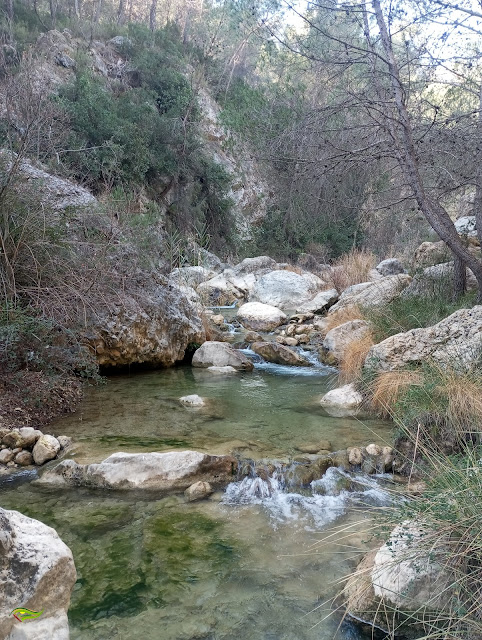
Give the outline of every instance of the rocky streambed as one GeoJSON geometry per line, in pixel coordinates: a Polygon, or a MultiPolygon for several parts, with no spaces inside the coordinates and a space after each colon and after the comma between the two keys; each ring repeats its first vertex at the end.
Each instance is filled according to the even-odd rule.
{"type": "MultiPolygon", "coordinates": [[[[385,470],[373,463],[370,476],[360,471],[365,460],[383,459],[383,449],[391,440],[391,424],[328,416],[319,403],[320,395],[334,385],[336,372],[314,361],[308,367],[269,363],[249,351],[244,353],[255,369],[215,375],[205,367],[183,367],[128,376],[113,376],[105,387],[90,389],[79,413],[56,422],[51,429],[58,436],[71,436],[75,442],[63,462],[53,461],[41,470],[42,482],[34,482],[39,470],[16,470],[1,487],[3,507],[16,509],[53,527],[72,551],[78,575],[68,611],[72,640],[159,638],[159,628],[166,640],[203,638],[304,639],[332,638],[342,616],[336,613],[323,620],[331,609],[331,603],[315,608],[337,594],[335,580],[353,570],[355,560],[338,552],[335,544],[325,546],[321,554],[312,548],[324,530],[339,524],[353,527],[352,544],[362,545],[371,507],[391,500],[385,470]],[[101,462],[121,451],[135,458],[155,452],[178,454],[192,450],[201,467],[209,459],[221,460],[205,475],[195,472],[168,493],[159,487],[113,486],[107,491],[103,482],[84,481],[102,467],[101,462]],[[209,480],[211,471],[218,478],[198,502],[184,492],[186,487],[209,480]],[[179,401],[180,397],[201,396],[202,406],[179,401]],[[374,449],[361,449],[363,460],[356,459],[357,448],[372,442],[374,449]]],[[[339,632],[339,638],[360,638],[358,630],[346,622],[339,632]]]]}

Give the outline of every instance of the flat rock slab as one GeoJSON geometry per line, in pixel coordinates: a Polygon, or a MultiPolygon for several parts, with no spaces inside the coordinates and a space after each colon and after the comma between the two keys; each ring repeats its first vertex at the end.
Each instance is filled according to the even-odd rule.
{"type": "Polygon", "coordinates": [[[81,465],[71,460],[65,460],[51,470],[45,472],[37,482],[44,485],[67,486],[83,486],[102,489],[127,490],[151,490],[163,492],[183,491],[196,482],[209,482],[214,488],[223,487],[232,481],[237,471],[238,462],[233,456],[216,456],[194,451],[177,451],[162,453],[157,452],[145,453],[115,453],[99,464],[81,465]]]}

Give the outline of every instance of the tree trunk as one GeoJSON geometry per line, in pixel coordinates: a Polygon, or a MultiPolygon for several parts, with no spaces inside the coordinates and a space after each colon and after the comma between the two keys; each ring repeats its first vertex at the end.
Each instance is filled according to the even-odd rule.
{"type": "Polygon", "coordinates": [[[482,303],[482,262],[470,253],[459,236],[451,219],[446,210],[437,202],[429,198],[425,192],[423,182],[419,172],[417,156],[409,114],[405,102],[405,92],[400,78],[399,69],[393,51],[390,38],[379,0],[372,0],[372,5],[374,9],[392,85],[393,95],[398,115],[399,125],[401,129],[400,152],[401,164],[418,205],[421,211],[431,226],[456,256],[472,270],[477,280],[479,289],[478,298],[482,303]]]}
{"type": "Polygon", "coordinates": [[[465,294],[466,290],[467,273],[465,264],[458,256],[454,255],[454,269],[453,292],[453,297],[454,301],[458,300],[465,294]]]}
{"type": "Polygon", "coordinates": [[[476,147],[477,151],[476,160],[476,188],[474,202],[474,208],[473,212],[476,219],[476,223],[477,235],[482,248],[482,80],[481,82],[479,92],[479,109],[477,121],[476,147]]]}
{"type": "Polygon", "coordinates": [[[117,14],[117,24],[119,25],[123,25],[125,21],[126,0],[119,0],[119,2],[117,14]]]}
{"type": "Polygon", "coordinates": [[[156,29],[156,22],[157,6],[158,0],[152,0],[151,7],[150,6],[149,27],[152,32],[156,29]]]}
{"type": "Polygon", "coordinates": [[[5,10],[8,23],[9,36],[9,40],[12,41],[13,40],[12,33],[14,17],[14,7],[13,0],[6,0],[5,3],[5,10]]]}
{"type": "Polygon", "coordinates": [[[51,19],[51,29],[55,29],[56,24],[57,4],[56,0],[49,0],[49,7],[51,19]]]}

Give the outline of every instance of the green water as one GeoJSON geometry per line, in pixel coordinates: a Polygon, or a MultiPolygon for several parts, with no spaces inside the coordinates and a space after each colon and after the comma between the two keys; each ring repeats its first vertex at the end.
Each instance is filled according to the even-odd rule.
{"type": "MultiPolygon", "coordinates": [[[[341,617],[336,614],[324,620],[331,606],[323,603],[338,592],[334,580],[347,574],[355,565],[356,557],[326,544],[320,553],[312,554],[309,547],[323,534],[319,513],[331,526],[368,518],[366,514],[345,507],[336,496],[316,506],[318,519],[313,519],[313,503],[296,503],[297,496],[276,503],[277,511],[260,500],[245,504],[225,504],[222,492],[203,502],[187,504],[182,496],[162,497],[141,494],[71,490],[58,491],[25,484],[14,489],[2,489],[1,506],[15,508],[54,527],[73,552],[78,574],[69,612],[72,640],[196,640],[314,640],[333,638],[341,617]]],[[[111,378],[106,386],[90,389],[79,412],[52,425],[52,433],[70,435],[77,441],[72,455],[79,461],[100,460],[113,451],[169,450],[190,448],[220,453],[235,451],[246,457],[273,458],[290,456],[298,443],[328,438],[336,449],[352,444],[390,441],[390,426],[385,423],[329,418],[316,406],[316,398],[335,383],[333,376],[313,371],[309,374],[275,367],[233,377],[220,377],[187,368],[111,378]],[[186,409],[179,404],[178,397],[195,392],[209,400],[205,410],[186,409]]],[[[336,636],[348,640],[360,637],[345,625],[336,636]]],[[[359,544],[365,536],[362,525],[355,527],[352,544],[359,544]]]]}
{"type": "Polygon", "coordinates": [[[330,440],[334,450],[374,442],[390,442],[391,427],[383,422],[328,417],[317,403],[321,395],[336,384],[336,375],[329,369],[315,370],[269,365],[267,369],[238,375],[218,376],[204,370],[184,367],[149,373],[111,378],[106,386],[91,390],[78,412],[51,425],[52,433],[72,436],[76,443],[74,454],[79,462],[101,460],[114,451],[159,451],[190,448],[215,453],[229,453],[234,451],[256,458],[284,456],[295,453],[297,444],[323,439],[330,440]],[[194,392],[207,400],[207,407],[200,409],[184,408],[178,398],[194,392]]]}

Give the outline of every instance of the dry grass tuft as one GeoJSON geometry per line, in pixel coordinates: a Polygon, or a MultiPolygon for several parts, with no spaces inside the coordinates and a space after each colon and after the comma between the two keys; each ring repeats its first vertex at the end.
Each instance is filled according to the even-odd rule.
{"type": "Polygon", "coordinates": [[[482,422],[482,374],[478,372],[463,373],[459,371],[439,369],[440,383],[436,390],[441,397],[445,397],[447,402],[446,415],[449,422],[458,435],[463,437],[467,433],[480,433],[482,422]]]}
{"type": "Polygon", "coordinates": [[[347,322],[354,320],[365,319],[362,312],[357,305],[349,305],[351,306],[343,307],[326,316],[323,331],[325,335],[331,330],[347,322]]]}
{"type": "Polygon", "coordinates": [[[288,271],[294,273],[298,275],[302,275],[304,271],[304,270],[301,266],[291,265],[293,264],[289,264],[284,267],[283,271],[288,271]]]}
{"type": "Polygon", "coordinates": [[[380,373],[371,384],[369,388],[371,399],[371,407],[378,413],[383,416],[388,418],[393,416],[393,410],[397,402],[405,391],[412,386],[422,386],[424,381],[423,374],[416,371],[402,370],[380,373]]]}
{"type": "Polygon", "coordinates": [[[377,260],[374,254],[364,249],[354,249],[348,253],[343,255],[334,262],[332,277],[335,288],[340,292],[352,285],[368,281],[368,275],[371,269],[375,267],[377,260]]]}
{"type": "Polygon", "coordinates": [[[344,352],[342,360],[339,364],[340,378],[343,383],[348,383],[359,379],[366,357],[370,349],[374,343],[373,336],[370,331],[360,338],[349,343],[344,352]]]}

